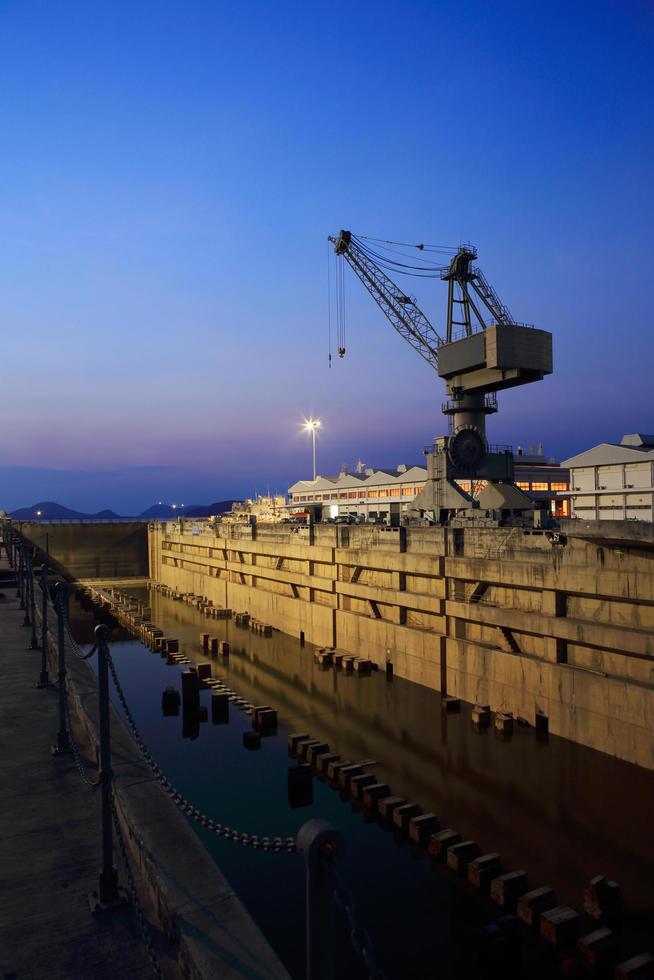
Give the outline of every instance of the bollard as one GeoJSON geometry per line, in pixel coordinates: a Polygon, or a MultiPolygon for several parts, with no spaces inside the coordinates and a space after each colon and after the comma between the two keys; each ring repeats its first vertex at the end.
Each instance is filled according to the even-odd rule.
{"type": "Polygon", "coordinates": [[[332,881],[327,862],[338,860],[344,852],[344,841],[340,832],[324,819],[314,818],[302,825],[296,839],[297,850],[304,854],[306,873],[306,980],[331,980],[334,975],[334,959],[333,926],[335,907],[332,881]]]}
{"type": "Polygon", "coordinates": [[[67,617],[68,585],[64,582],[58,582],[56,586],[58,618],[58,673],[59,689],[58,693],[59,709],[59,729],[56,742],[52,747],[52,753],[56,755],[65,754],[70,751],[69,738],[66,723],[66,677],[65,654],[65,622],[67,617]]]}
{"type": "Polygon", "coordinates": [[[42,688],[50,686],[50,682],[47,667],[48,637],[47,617],[48,605],[48,576],[47,553],[46,554],[46,560],[42,566],[41,571],[42,604],[41,611],[41,671],[37,687],[42,688]]]}
{"type": "Polygon", "coordinates": [[[98,654],[98,687],[100,743],[100,766],[99,779],[101,791],[102,837],[102,866],[100,874],[98,891],[91,894],[89,900],[93,914],[124,905],[125,901],[118,888],[116,871],[113,862],[111,740],[110,742],[110,712],[107,639],[108,627],[102,623],[94,629],[98,654]]]}

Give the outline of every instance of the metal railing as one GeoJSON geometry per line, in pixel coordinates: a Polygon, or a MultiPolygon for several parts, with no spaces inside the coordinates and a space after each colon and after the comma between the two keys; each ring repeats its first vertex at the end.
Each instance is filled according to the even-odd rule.
{"type": "MultiPolygon", "coordinates": [[[[122,907],[129,902],[132,906],[155,977],[163,978],[145,914],[141,905],[119,816],[113,779],[111,733],[110,678],[114,686],[130,732],[146,764],[171,800],[183,814],[210,832],[237,845],[267,852],[304,855],[306,877],[306,980],[332,980],[335,975],[333,934],[330,927],[335,910],[342,912],[347,920],[351,945],[372,980],[387,980],[376,964],[373,947],[368,933],[358,920],[352,895],[342,879],[340,864],[345,848],[343,837],[328,821],[314,818],[302,825],[296,837],[262,836],[236,830],[217,821],[196,807],[177,790],[154,759],[138,728],[121,683],[108,644],[108,628],[104,623],[95,627],[95,643],[88,653],[79,646],[70,627],[67,582],[56,583],[54,604],[50,595],[47,554],[41,570],[41,673],[37,687],[50,686],[47,670],[47,655],[51,640],[57,651],[59,729],[51,752],[56,756],[71,754],[84,785],[101,791],[101,867],[97,890],[93,895],[92,910],[94,914],[122,907]],[[66,654],[67,644],[78,659],[87,660],[97,653],[99,752],[98,779],[93,779],[73,736],[67,681],[66,654]],[[120,888],[114,860],[114,840],[118,845],[127,891],[120,888]],[[56,622],[56,638],[51,633],[49,624],[56,622]]],[[[34,636],[35,620],[33,555],[26,539],[5,524],[3,542],[11,567],[18,570],[18,594],[34,636]]]]}

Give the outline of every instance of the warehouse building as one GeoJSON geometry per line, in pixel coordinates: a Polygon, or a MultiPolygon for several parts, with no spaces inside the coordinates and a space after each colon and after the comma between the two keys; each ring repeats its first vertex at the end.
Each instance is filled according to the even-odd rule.
{"type": "MultiPolygon", "coordinates": [[[[422,464],[402,464],[392,469],[375,469],[358,462],[355,472],[350,473],[345,466],[337,476],[318,476],[315,481],[299,481],[288,489],[289,507],[291,511],[313,511],[317,520],[348,516],[363,520],[396,523],[411,509],[413,499],[424,487],[427,477],[427,468],[422,464]]],[[[516,485],[536,501],[543,501],[554,516],[568,516],[568,500],[559,494],[569,490],[568,473],[554,458],[546,459],[540,445],[537,452],[525,452],[519,447],[514,458],[516,485]]],[[[485,481],[475,481],[472,491],[475,495],[486,485],[485,481]]],[[[460,481],[462,488],[470,493],[470,481],[460,481]]]]}
{"type": "Polygon", "coordinates": [[[620,443],[603,443],[564,461],[563,465],[569,467],[571,488],[570,493],[572,516],[589,520],[620,520],[629,519],[653,522],[654,518],[654,434],[629,434],[623,436],[620,443]]]}

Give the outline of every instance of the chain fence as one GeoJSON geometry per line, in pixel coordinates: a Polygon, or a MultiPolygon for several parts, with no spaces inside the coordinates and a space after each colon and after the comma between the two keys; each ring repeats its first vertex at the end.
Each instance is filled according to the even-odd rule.
{"type": "MultiPolygon", "coordinates": [[[[298,847],[294,837],[265,836],[243,832],[218,822],[196,807],[182,795],[165,775],[152,756],[137,726],[118,675],[112,656],[105,645],[107,661],[115,689],[129,730],[151,772],[180,811],[212,834],[246,848],[276,853],[295,853],[298,847]]],[[[333,854],[325,853],[323,860],[335,906],[346,918],[352,949],[365,966],[370,980],[387,980],[387,976],[376,964],[373,945],[368,932],[359,921],[352,894],[342,878],[333,854]]],[[[112,824],[119,849],[130,900],[151,965],[154,976],[160,980],[164,977],[152,939],[151,929],[139,899],[128,851],[120,822],[113,789],[110,798],[112,824]]],[[[54,618],[62,616],[67,645],[78,660],[89,660],[97,650],[97,643],[86,653],[73,635],[65,601],[53,603],[48,593],[47,602],[49,609],[54,615],[48,618],[48,636],[56,642],[49,627],[54,618]]],[[[68,692],[65,685],[65,714],[69,744],[75,765],[84,784],[95,790],[101,783],[101,779],[93,779],[73,736],[68,692]]]]}
{"type": "MultiPolygon", "coordinates": [[[[152,756],[137,726],[122,686],[111,654],[107,652],[108,663],[113,682],[130,731],[146,762],[155,777],[178,808],[186,815],[212,833],[241,846],[277,853],[292,853],[296,851],[296,843],[294,837],[263,836],[236,830],[215,820],[189,802],[176,788],[165,775],[152,756]]],[[[65,618],[66,631],[76,655],[81,659],[88,659],[96,648],[89,653],[84,653],[72,634],[68,617],[65,618]]]]}

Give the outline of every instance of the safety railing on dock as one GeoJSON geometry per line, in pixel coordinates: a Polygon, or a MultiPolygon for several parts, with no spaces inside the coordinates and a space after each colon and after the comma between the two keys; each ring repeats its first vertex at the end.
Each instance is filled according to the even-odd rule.
{"type": "Polygon", "coordinates": [[[36,623],[40,617],[41,669],[37,686],[50,687],[48,652],[55,651],[57,659],[59,727],[52,750],[54,756],[71,754],[84,787],[101,793],[101,820],[100,833],[101,869],[92,912],[105,911],[131,905],[156,978],[164,978],[140,899],[119,813],[112,768],[110,679],[114,687],[130,732],[148,768],[176,807],[186,816],[211,833],[238,846],[283,855],[303,854],[306,878],[306,980],[331,980],[334,976],[334,946],[331,926],[335,910],[346,917],[351,944],[371,980],[387,980],[376,964],[370,936],[358,919],[352,894],[343,879],[340,863],[346,846],[342,836],[327,820],[313,818],[302,825],[296,837],[262,836],[228,826],[196,807],[172,784],[154,758],[140,732],[128,702],[108,645],[108,626],[102,623],[95,628],[95,642],[88,653],[80,647],[71,629],[68,608],[68,583],[59,580],[52,589],[49,577],[49,557],[46,551],[38,582],[41,604],[37,618],[33,561],[35,550],[24,536],[5,523],[2,541],[12,568],[16,570],[20,609],[25,611],[24,624],[31,627],[31,649],[38,649],[36,623]],[[85,761],[72,731],[67,672],[67,654],[86,661],[97,655],[99,747],[97,777],[85,761]],[[118,847],[124,884],[122,889],[114,858],[114,843],[118,847]]]}

